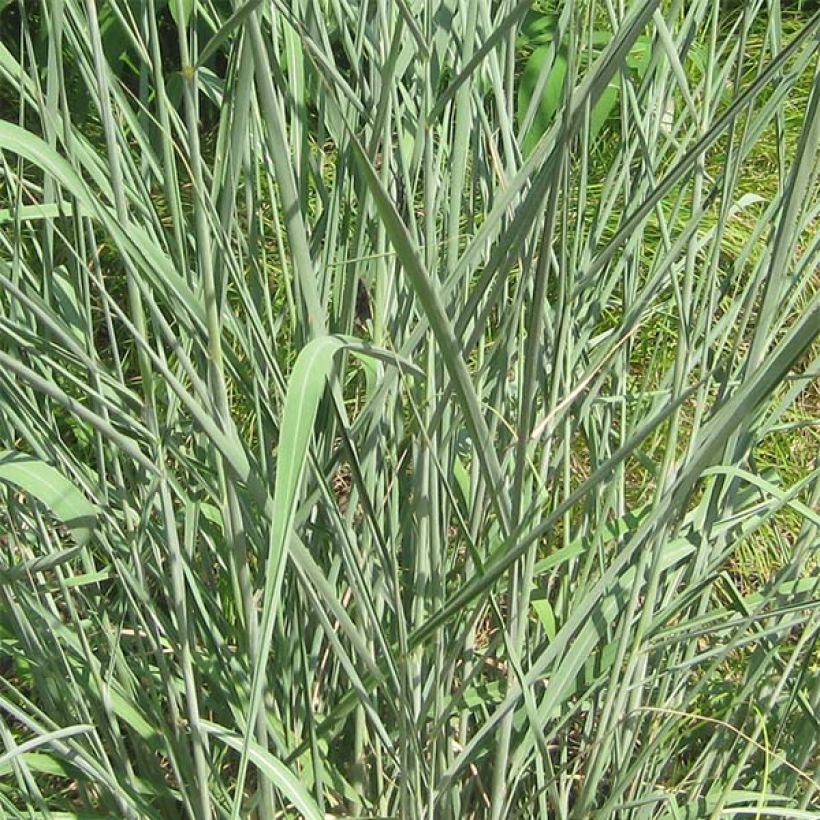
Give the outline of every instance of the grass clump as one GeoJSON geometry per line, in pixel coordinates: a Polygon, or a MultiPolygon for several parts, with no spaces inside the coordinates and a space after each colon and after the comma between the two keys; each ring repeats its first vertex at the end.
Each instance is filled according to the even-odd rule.
{"type": "Polygon", "coordinates": [[[630,817],[805,816],[818,808],[817,512],[820,493],[816,448],[818,151],[817,15],[760,2],[734,7],[719,2],[535,5],[548,21],[536,48],[525,41],[533,10],[525,3],[170,3],[66,1],[4,8],[0,74],[3,209],[0,213],[0,483],[5,499],[0,546],[0,811],[4,816],[241,817],[630,817]]]}

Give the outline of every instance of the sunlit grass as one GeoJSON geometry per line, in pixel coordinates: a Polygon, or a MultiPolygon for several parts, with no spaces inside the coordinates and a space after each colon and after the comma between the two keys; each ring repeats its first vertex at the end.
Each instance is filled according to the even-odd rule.
{"type": "Polygon", "coordinates": [[[519,134],[516,91],[529,46],[520,39],[527,3],[392,4],[198,2],[185,20],[152,3],[65,1],[3,10],[0,96],[7,121],[0,124],[0,481],[6,503],[0,545],[0,814],[141,817],[718,817],[722,813],[801,816],[818,808],[817,727],[818,347],[817,18],[769,3],[559,4],[552,30],[579,55],[592,37],[608,41],[598,62],[569,60],[562,104],[544,133],[519,134]],[[611,81],[620,86],[615,107],[598,133],[589,115],[611,81]],[[636,42],[652,43],[647,69],[622,71],[636,42]]]}

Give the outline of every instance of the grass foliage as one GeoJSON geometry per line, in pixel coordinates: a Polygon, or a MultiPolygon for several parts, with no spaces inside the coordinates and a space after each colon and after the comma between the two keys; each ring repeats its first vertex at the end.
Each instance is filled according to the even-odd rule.
{"type": "Polygon", "coordinates": [[[820,806],[817,552],[820,492],[817,423],[820,86],[817,13],[784,9],[780,0],[560,3],[554,14],[525,0],[293,0],[2,3],[0,159],[0,480],[4,501],[0,555],[0,814],[4,817],[204,817],[599,818],[812,817],[820,806]]]}

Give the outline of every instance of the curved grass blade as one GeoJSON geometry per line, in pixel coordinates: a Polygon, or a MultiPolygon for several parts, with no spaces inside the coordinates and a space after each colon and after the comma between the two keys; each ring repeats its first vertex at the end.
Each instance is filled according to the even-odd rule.
{"type": "Polygon", "coordinates": [[[287,766],[253,741],[248,748],[246,741],[223,727],[203,719],[202,726],[207,733],[244,755],[248,755],[262,776],[266,777],[285,797],[289,799],[299,812],[299,816],[313,820],[322,820],[323,816],[313,798],[287,766]]]}
{"type": "Polygon", "coordinates": [[[0,451],[0,481],[15,485],[23,492],[36,498],[52,511],[71,531],[75,541],[80,546],[85,545],[93,533],[99,510],[94,504],[90,503],[78,489],[56,469],[45,463],[24,453],[13,451],[0,451]]]}
{"type": "Polygon", "coordinates": [[[390,352],[361,345],[359,341],[340,336],[322,336],[308,343],[299,354],[288,385],[280,430],[274,491],[271,513],[270,546],[266,564],[260,631],[261,639],[257,656],[254,660],[254,670],[232,816],[238,819],[251,747],[251,736],[257,712],[262,705],[268,659],[276,617],[279,611],[278,602],[288,551],[288,547],[311,438],[319,404],[332,371],[334,359],[343,350],[374,356],[393,363],[411,373],[421,373],[416,366],[390,352]]]}

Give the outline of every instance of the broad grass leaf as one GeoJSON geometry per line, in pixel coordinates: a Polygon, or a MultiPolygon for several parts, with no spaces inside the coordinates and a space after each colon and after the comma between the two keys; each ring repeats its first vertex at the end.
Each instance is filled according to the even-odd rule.
{"type": "MultiPolygon", "coordinates": [[[[74,776],[75,772],[67,766],[59,759],[50,755],[39,752],[28,752],[23,754],[18,762],[32,771],[52,776],[68,778],[74,776]]],[[[12,761],[8,761],[0,767],[0,777],[4,777],[13,773],[13,768],[12,761]]]]}
{"type": "Polygon", "coordinates": [[[757,488],[762,493],[783,503],[816,527],[820,527],[820,514],[795,498],[790,498],[788,493],[762,475],[757,475],[741,468],[728,465],[719,465],[704,470],[702,474],[704,478],[710,475],[723,475],[740,479],[757,488]]]}
{"type": "Polygon", "coordinates": [[[79,554],[81,547],[75,547],[70,549],[58,551],[20,563],[16,563],[7,569],[0,569],[0,584],[7,584],[31,574],[50,570],[67,562],[79,554]]]}
{"type": "MultiPolygon", "coordinates": [[[[563,42],[554,54],[554,58],[541,92],[534,117],[523,142],[523,154],[527,156],[550,127],[562,102],[568,67],[568,47],[563,42]]],[[[537,45],[527,60],[520,78],[517,103],[517,117],[519,128],[523,126],[537,89],[546,61],[555,50],[553,42],[556,35],[555,25],[547,19],[531,25],[532,39],[537,45]]],[[[616,77],[610,81],[591,111],[590,125],[591,137],[595,138],[613,112],[620,94],[620,79],[616,77]]],[[[626,58],[627,67],[641,78],[647,69],[651,52],[651,40],[647,37],[639,37],[633,45],[626,58]]],[[[593,35],[593,58],[597,59],[611,38],[600,32],[593,35]]],[[[519,42],[528,43],[526,34],[519,42]]]]}
{"type": "Polygon", "coordinates": [[[12,761],[23,756],[28,752],[42,746],[47,746],[56,741],[93,731],[94,727],[89,724],[79,724],[69,726],[36,736],[29,740],[19,744],[4,754],[0,756],[0,772],[12,761]]]}
{"type": "Polygon", "coordinates": [[[13,485],[23,492],[36,498],[70,529],[76,543],[81,547],[90,539],[97,521],[98,508],[86,499],[79,489],[53,467],[27,454],[14,451],[0,451],[0,481],[13,485]]]}
{"type": "Polygon", "coordinates": [[[557,631],[555,615],[553,608],[545,593],[538,595],[534,595],[532,599],[532,607],[540,622],[548,639],[553,641],[557,631]]]}
{"type": "MultiPolygon", "coordinates": [[[[287,389],[279,434],[276,475],[271,513],[272,530],[266,570],[261,619],[261,641],[258,655],[255,659],[247,726],[241,758],[237,802],[241,793],[248,760],[253,758],[251,740],[255,715],[260,705],[280,592],[301,482],[308,456],[308,450],[320,402],[333,367],[335,356],[343,350],[397,364],[407,371],[418,375],[422,372],[415,365],[393,353],[344,336],[321,336],[308,343],[298,355],[287,389]]],[[[236,817],[240,806],[236,801],[233,812],[236,817]]]]}
{"type": "Polygon", "coordinates": [[[109,566],[101,570],[90,573],[85,573],[66,578],[61,582],[65,588],[76,588],[99,583],[115,576],[115,571],[113,567],[109,566]]]}
{"type": "Polygon", "coordinates": [[[12,222],[19,218],[21,221],[54,219],[59,217],[61,213],[60,208],[56,203],[45,205],[40,204],[24,205],[17,207],[0,209],[0,224],[12,222]]]}
{"type": "Polygon", "coordinates": [[[299,354],[287,390],[280,433],[274,493],[273,511],[274,543],[283,549],[294,515],[298,492],[306,461],[309,444],[319,404],[328,378],[331,374],[335,355],[343,350],[379,359],[386,362],[397,362],[408,371],[420,375],[421,371],[409,361],[401,360],[393,353],[340,336],[325,336],[311,341],[299,354]]]}
{"type": "MultiPolygon", "coordinates": [[[[528,155],[540,139],[547,131],[560,105],[568,64],[566,48],[561,47],[554,56],[553,62],[546,80],[536,112],[524,143],[524,154],[528,155]]],[[[545,62],[549,57],[551,50],[550,46],[544,45],[535,49],[527,61],[520,78],[517,105],[517,116],[519,128],[523,125],[537,86],[545,62]]]]}
{"type": "Polygon", "coordinates": [[[315,801],[292,771],[269,752],[253,742],[247,747],[247,741],[216,724],[203,720],[202,727],[209,734],[237,751],[248,755],[261,774],[267,778],[276,789],[290,801],[299,812],[299,816],[312,820],[322,820],[323,816],[315,801]]]}
{"type": "Polygon", "coordinates": [[[58,311],[78,342],[82,345],[91,335],[91,329],[87,326],[78,294],[75,285],[71,280],[67,268],[61,265],[55,268],[52,275],[53,297],[58,311]]]}
{"type": "Polygon", "coordinates": [[[169,0],[168,6],[172,17],[177,24],[183,26],[187,26],[189,20],[194,8],[195,0],[169,0]]]}
{"type": "Polygon", "coordinates": [[[498,703],[503,699],[503,695],[500,682],[496,681],[489,683],[482,683],[472,686],[465,691],[463,697],[465,705],[471,709],[492,707],[498,703]]]}

